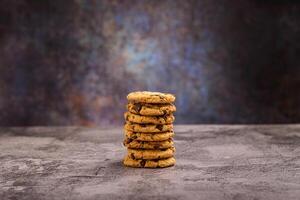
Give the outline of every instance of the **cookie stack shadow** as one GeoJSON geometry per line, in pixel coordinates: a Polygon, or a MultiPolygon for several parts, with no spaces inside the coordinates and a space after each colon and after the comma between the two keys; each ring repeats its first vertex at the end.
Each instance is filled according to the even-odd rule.
{"type": "Polygon", "coordinates": [[[133,167],[150,168],[168,167],[175,165],[175,160],[174,156],[175,150],[173,139],[174,134],[173,125],[175,118],[173,114],[176,110],[174,103],[175,99],[173,95],[164,93],[143,91],[145,92],[133,92],[127,95],[127,100],[128,98],[127,111],[124,115],[126,122],[124,126],[124,130],[125,138],[123,143],[126,148],[127,146],[127,154],[125,157],[123,162],[125,166],[133,167]]]}

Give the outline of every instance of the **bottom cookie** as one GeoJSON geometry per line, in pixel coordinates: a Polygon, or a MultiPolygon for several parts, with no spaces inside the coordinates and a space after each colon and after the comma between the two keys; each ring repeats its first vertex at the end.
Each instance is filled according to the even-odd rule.
{"type": "Polygon", "coordinates": [[[172,157],[165,159],[146,160],[137,160],[130,158],[132,157],[126,156],[124,159],[123,164],[126,166],[130,167],[145,168],[160,168],[169,167],[175,165],[176,160],[174,159],[176,158],[172,157]]]}

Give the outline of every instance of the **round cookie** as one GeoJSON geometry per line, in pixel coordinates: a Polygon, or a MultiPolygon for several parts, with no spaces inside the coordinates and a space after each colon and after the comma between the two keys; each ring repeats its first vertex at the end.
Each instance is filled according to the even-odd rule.
{"type": "Polygon", "coordinates": [[[133,103],[129,102],[127,105],[127,110],[132,113],[147,116],[159,116],[164,115],[171,114],[176,111],[176,108],[174,104],[156,104],[138,103],[133,103]]]}
{"type": "Polygon", "coordinates": [[[172,131],[161,133],[147,133],[135,132],[127,130],[125,130],[125,135],[126,137],[134,140],[143,141],[162,141],[167,140],[172,137],[174,136],[174,132],[172,131]]]}
{"type": "Polygon", "coordinates": [[[135,123],[142,124],[172,124],[170,123],[174,122],[175,118],[171,113],[171,115],[157,116],[143,116],[134,114],[129,112],[125,112],[124,114],[124,118],[128,121],[135,123]]]}
{"type": "Polygon", "coordinates": [[[173,140],[171,138],[167,140],[163,141],[155,142],[147,142],[143,141],[133,140],[129,138],[125,138],[125,140],[123,142],[124,146],[128,147],[126,148],[137,149],[166,149],[172,147],[174,144],[173,140]]]}
{"type": "Polygon", "coordinates": [[[124,165],[129,167],[148,168],[162,168],[171,166],[175,165],[176,161],[174,157],[171,157],[166,159],[148,160],[137,160],[130,158],[132,157],[126,156],[124,159],[123,163],[124,165]]]}
{"type": "Polygon", "coordinates": [[[138,92],[133,92],[128,94],[127,99],[132,102],[152,103],[171,103],[175,101],[175,96],[171,94],[165,93],[156,92],[142,91],[136,91],[138,92]]]}
{"type": "Polygon", "coordinates": [[[125,129],[128,130],[135,132],[142,132],[153,133],[162,132],[173,131],[173,124],[163,124],[165,125],[157,124],[141,124],[126,122],[124,126],[125,129]]]}
{"type": "Polygon", "coordinates": [[[159,159],[168,158],[173,156],[175,151],[175,147],[172,147],[167,149],[161,150],[156,150],[134,149],[127,149],[128,151],[128,156],[129,156],[133,159],[159,159]]]}

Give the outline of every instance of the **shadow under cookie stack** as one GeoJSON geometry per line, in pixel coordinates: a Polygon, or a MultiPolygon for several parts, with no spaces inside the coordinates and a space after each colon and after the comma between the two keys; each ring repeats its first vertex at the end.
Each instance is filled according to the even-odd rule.
{"type": "Polygon", "coordinates": [[[127,100],[128,98],[127,111],[124,115],[126,122],[124,128],[125,133],[124,146],[127,147],[127,154],[123,162],[125,166],[133,167],[150,168],[168,167],[175,165],[175,160],[174,156],[175,150],[173,139],[174,134],[173,125],[175,118],[173,114],[176,110],[176,106],[172,103],[176,100],[174,95],[156,92],[149,92],[145,91],[143,92],[133,92],[127,95],[127,100]]]}

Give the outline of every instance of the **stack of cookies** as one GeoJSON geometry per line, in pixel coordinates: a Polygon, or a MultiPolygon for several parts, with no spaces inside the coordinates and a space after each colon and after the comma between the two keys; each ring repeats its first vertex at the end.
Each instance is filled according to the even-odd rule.
{"type": "Polygon", "coordinates": [[[126,121],[124,129],[125,131],[125,137],[124,144],[127,148],[128,152],[123,162],[125,166],[136,167],[154,168],[161,167],[166,167],[174,165],[175,163],[174,155],[175,149],[172,137],[174,136],[173,127],[174,118],[173,113],[177,110],[173,103],[175,99],[174,95],[155,92],[149,92],[145,91],[143,92],[132,92],[127,96],[128,102],[127,107],[127,111],[124,115],[126,121]]]}

